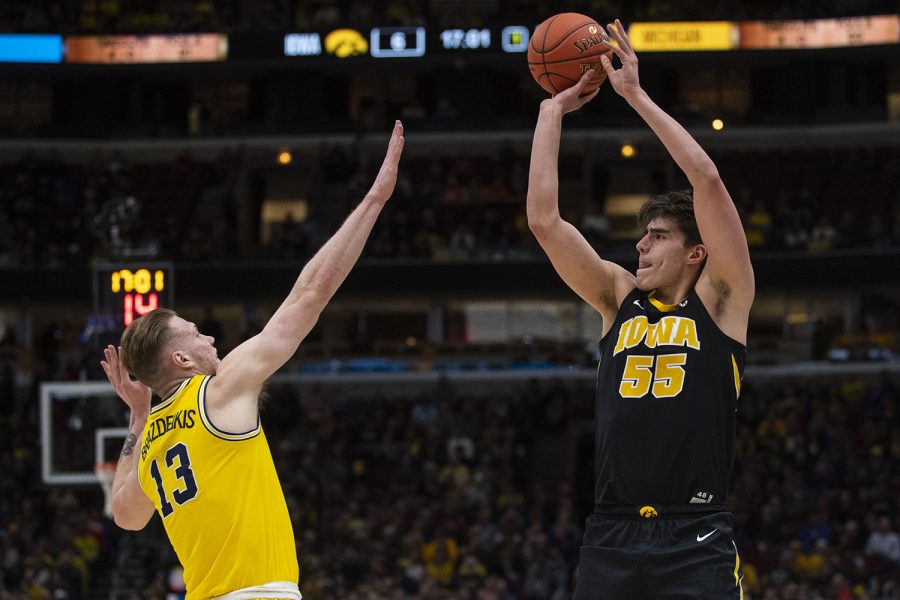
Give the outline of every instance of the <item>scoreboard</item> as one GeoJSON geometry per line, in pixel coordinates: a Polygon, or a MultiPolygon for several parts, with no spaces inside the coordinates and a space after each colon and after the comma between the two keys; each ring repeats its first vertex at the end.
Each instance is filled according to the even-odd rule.
{"type": "MultiPolygon", "coordinates": [[[[0,34],[0,63],[136,64],[207,63],[253,61],[336,59],[420,59],[437,55],[518,55],[526,52],[535,24],[519,22],[491,23],[470,23],[438,27],[423,20],[420,25],[359,27],[352,23],[342,23],[334,28],[280,33],[190,33],[123,35],[0,34]]],[[[636,50],[653,52],[771,50],[897,45],[900,41],[900,14],[882,14],[865,16],[807,20],[634,22],[628,25],[628,33],[636,50]]]]}

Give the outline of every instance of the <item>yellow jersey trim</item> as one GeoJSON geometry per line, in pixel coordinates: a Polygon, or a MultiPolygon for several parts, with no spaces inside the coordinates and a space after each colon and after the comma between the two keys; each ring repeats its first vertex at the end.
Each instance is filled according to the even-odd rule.
{"type": "Polygon", "coordinates": [[[678,303],[672,304],[665,304],[655,298],[655,291],[648,295],[648,299],[653,306],[657,308],[661,312],[671,312],[678,308],[678,303]]]}
{"type": "Polygon", "coordinates": [[[735,358],[733,354],[731,354],[731,358],[733,369],[735,389],[736,393],[736,397],[739,397],[741,388],[741,377],[737,363],[735,358]]]}
{"type": "Polygon", "coordinates": [[[742,577],[739,576],[740,561],[739,554],[737,550],[736,546],[733,541],[735,549],[735,567],[734,569],[735,585],[739,587],[740,595],[740,600],[744,600],[744,592],[741,581],[742,577]]]}
{"type": "Polygon", "coordinates": [[[172,394],[171,394],[164,400],[160,404],[150,409],[150,415],[169,406],[184,389],[188,385],[192,378],[188,378],[181,383],[172,394]]]}
{"type": "Polygon", "coordinates": [[[213,435],[218,438],[228,441],[242,441],[250,439],[257,436],[261,431],[261,422],[258,415],[256,428],[243,433],[231,433],[220,430],[212,423],[207,414],[205,403],[206,388],[212,376],[206,376],[201,384],[198,394],[198,406],[201,419],[206,429],[213,435]]]}

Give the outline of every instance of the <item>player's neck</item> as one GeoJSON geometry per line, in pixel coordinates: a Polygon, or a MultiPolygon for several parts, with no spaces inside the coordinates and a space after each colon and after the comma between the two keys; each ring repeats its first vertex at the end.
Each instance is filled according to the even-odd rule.
{"type": "Polygon", "coordinates": [[[683,301],[688,295],[691,289],[694,285],[694,281],[690,281],[671,286],[665,286],[656,288],[649,293],[648,297],[666,306],[673,306],[683,301]]]}
{"type": "Polygon", "coordinates": [[[686,299],[692,289],[695,287],[700,276],[700,270],[684,270],[679,278],[668,285],[659,286],[651,291],[647,296],[664,305],[676,305],[686,299]]]}
{"type": "Polygon", "coordinates": [[[156,386],[153,391],[162,399],[165,400],[175,393],[184,381],[191,376],[180,375],[177,377],[169,379],[156,386]]]}

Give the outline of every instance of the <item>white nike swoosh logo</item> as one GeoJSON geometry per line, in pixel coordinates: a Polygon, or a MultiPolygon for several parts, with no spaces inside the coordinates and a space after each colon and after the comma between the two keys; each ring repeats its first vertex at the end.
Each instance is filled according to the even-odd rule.
{"type": "Polygon", "coordinates": [[[643,307],[640,301],[638,300],[636,300],[632,303],[637,306],[643,309],[643,307]]]}
{"type": "Polygon", "coordinates": [[[713,529],[712,531],[702,536],[698,533],[697,536],[697,542],[701,542],[708,538],[709,537],[714,533],[718,530],[717,529],[713,529]]]}

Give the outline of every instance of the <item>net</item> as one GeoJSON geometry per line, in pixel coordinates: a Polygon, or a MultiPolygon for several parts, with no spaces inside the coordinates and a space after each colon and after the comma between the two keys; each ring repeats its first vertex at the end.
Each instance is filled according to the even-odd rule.
{"type": "Polygon", "coordinates": [[[111,462],[98,463],[95,465],[94,472],[104,494],[104,506],[103,511],[105,516],[111,519],[113,518],[112,505],[112,486],[117,466],[117,462],[109,461],[111,462]]]}

